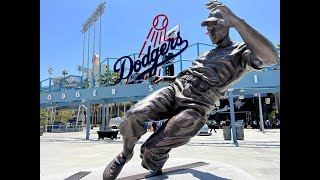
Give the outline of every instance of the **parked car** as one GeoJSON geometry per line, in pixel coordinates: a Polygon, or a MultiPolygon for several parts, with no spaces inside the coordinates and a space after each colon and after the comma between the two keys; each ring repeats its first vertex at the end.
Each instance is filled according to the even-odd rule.
{"type": "Polygon", "coordinates": [[[200,136],[209,136],[213,134],[207,131],[209,130],[209,129],[207,124],[204,124],[204,125],[199,131],[197,135],[200,136]]]}

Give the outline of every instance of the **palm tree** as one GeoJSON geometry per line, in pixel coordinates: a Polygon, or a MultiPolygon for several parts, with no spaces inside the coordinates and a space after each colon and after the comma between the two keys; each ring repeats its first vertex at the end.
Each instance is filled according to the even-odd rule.
{"type": "Polygon", "coordinates": [[[62,72],[63,76],[66,77],[64,76],[68,75],[68,71],[64,69],[62,72]]]}
{"type": "MultiPolygon", "coordinates": [[[[101,82],[102,86],[106,86],[110,84],[113,85],[115,81],[119,78],[120,78],[120,75],[118,73],[111,71],[108,70],[102,74],[101,75],[101,82]]],[[[98,82],[99,82],[99,80],[95,80],[98,82]]]]}

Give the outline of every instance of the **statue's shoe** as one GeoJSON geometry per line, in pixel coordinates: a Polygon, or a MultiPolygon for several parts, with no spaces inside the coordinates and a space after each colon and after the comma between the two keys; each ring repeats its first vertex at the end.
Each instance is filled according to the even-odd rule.
{"type": "Polygon", "coordinates": [[[140,158],[142,159],[141,166],[146,169],[149,170],[150,174],[153,175],[161,175],[162,173],[162,169],[157,170],[153,170],[149,167],[145,163],[143,160],[143,156],[144,155],[140,154],[140,158]]]}
{"type": "Polygon", "coordinates": [[[142,162],[141,163],[142,167],[148,170],[149,170],[149,171],[152,176],[155,175],[161,175],[162,173],[162,169],[158,170],[155,171],[155,170],[150,169],[147,165],[142,162]]]}
{"type": "Polygon", "coordinates": [[[133,153],[128,156],[130,157],[125,157],[120,153],[108,164],[103,173],[103,180],[115,180],[120,173],[126,162],[127,162],[132,158],[133,154],[133,153]]]}

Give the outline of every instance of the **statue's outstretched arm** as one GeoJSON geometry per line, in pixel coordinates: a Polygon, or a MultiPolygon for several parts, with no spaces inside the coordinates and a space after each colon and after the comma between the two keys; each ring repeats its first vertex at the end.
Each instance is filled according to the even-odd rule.
{"type": "Polygon", "coordinates": [[[265,37],[253,28],[242,19],[237,16],[227,7],[221,3],[217,1],[212,1],[207,3],[206,4],[207,8],[213,10],[211,11],[215,11],[220,10],[224,16],[224,20],[218,22],[228,27],[232,27],[236,29],[239,33],[245,43],[247,47],[257,58],[263,62],[263,66],[271,66],[277,64],[279,58],[277,50],[275,46],[265,37]]]}

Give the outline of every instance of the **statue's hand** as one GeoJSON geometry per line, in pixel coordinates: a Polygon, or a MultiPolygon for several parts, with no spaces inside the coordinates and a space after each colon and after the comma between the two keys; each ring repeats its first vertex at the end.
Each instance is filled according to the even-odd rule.
{"type": "Polygon", "coordinates": [[[151,77],[151,84],[154,85],[152,84],[157,84],[162,81],[163,81],[163,78],[159,77],[161,76],[155,75],[151,77]]]}
{"type": "Polygon", "coordinates": [[[222,3],[217,1],[218,0],[211,0],[211,1],[206,3],[205,5],[208,7],[206,8],[210,10],[216,7],[218,5],[222,5],[222,3]]]}
{"type": "Polygon", "coordinates": [[[207,8],[211,10],[212,10],[212,12],[220,10],[222,13],[224,17],[224,19],[223,21],[219,21],[219,23],[228,27],[234,27],[239,21],[239,17],[238,17],[226,6],[216,0],[213,0],[207,3],[206,4],[207,8]]]}

